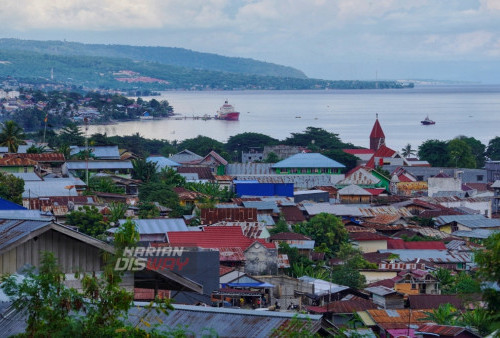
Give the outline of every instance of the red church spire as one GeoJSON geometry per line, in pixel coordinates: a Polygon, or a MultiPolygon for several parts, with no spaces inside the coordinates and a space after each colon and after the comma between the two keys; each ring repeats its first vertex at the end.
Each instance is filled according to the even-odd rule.
{"type": "Polygon", "coordinates": [[[376,120],[372,129],[370,136],[370,149],[374,150],[378,150],[381,146],[385,144],[385,135],[380,124],[378,120],[378,114],[376,114],[376,120]]]}

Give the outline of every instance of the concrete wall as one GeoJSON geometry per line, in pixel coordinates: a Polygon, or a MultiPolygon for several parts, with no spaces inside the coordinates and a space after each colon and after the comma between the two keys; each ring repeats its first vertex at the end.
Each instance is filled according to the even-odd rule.
{"type": "Polygon", "coordinates": [[[277,256],[278,252],[277,249],[269,249],[263,246],[261,243],[255,242],[245,252],[245,273],[252,275],[259,275],[276,274],[278,270],[277,263],[277,256]]]}
{"type": "Polygon", "coordinates": [[[360,248],[360,250],[364,253],[369,253],[376,252],[379,250],[387,250],[387,240],[376,240],[372,241],[353,241],[353,245],[354,244],[360,248]]]}
{"type": "Polygon", "coordinates": [[[254,276],[256,279],[273,284],[275,287],[271,289],[271,305],[274,305],[277,300],[282,309],[286,309],[290,304],[300,305],[300,296],[297,295],[300,293],[313,293],[313,285],[309,283],[306,283],[296,278],[291,277],[282,275],[284,276],[254,276]]]}
{"type": "Polygon", "coordinates": [[[360,270],[360,273],[365,276],[366,280],[367,285],[368,284],[381,280],[393,278],[397,276],[397,272],[395,271],[366,271],[360,270]]]}
{"type": "Polygon", "coordinates": [[[456,178],[450,177],[451,178],[433,177],[428,178],[428,196],[430,197],[434,196],[437,192],[442,191],[462,191],[462,181],[460,178],[456,178]]]}

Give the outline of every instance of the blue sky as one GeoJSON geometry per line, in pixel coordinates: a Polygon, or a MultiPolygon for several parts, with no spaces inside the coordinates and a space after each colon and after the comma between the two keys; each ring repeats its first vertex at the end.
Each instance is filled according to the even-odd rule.
{"type": "Polygon", "coordinates": [[[62,40],[91,43],[178,47],[230,56],[244,57],[291,66],[303,71],[310,77],[328,79],[427,79],[500,83],[500,0],[139,0],[3,0],[0,9],[0,37],[43,40],[62,40]]]}

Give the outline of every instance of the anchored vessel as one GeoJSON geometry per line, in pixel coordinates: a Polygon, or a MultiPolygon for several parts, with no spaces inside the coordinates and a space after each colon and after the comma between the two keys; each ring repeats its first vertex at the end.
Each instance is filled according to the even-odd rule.
{"type": "Polygon", "coordinates": [[[218,119],[225,120],[230,120],[235,121],[239,120],[239,117],[240,113],[235,111],[234,106],[228,103],[227,99],[224,104],[224,105],[221,106],[217,112],[216,118],[218,119]]]}

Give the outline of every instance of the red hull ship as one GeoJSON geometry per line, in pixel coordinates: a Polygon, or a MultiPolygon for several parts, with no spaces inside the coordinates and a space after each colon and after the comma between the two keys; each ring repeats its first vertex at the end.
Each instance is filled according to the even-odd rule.
{"type": "Polygon", "coordinates": [[[222,120],[238,121],[240,113],[235,111],[234,106],[228,103],[227,99],[224,104],[224,105],[221,106],[217,112],[216,118],[222,120]]]}

